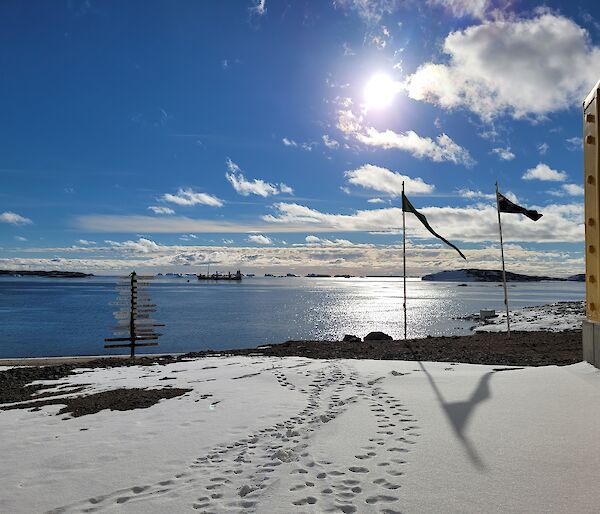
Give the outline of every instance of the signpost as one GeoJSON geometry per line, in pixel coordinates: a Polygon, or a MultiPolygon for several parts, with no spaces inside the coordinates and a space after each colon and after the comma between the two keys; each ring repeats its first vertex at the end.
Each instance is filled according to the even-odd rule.
{"type": "Polygon", "coordinates": [[[112,304],[122,308],[114,313],[118,325],[114,327],[115,333],[118,337],[105,338],[105,342],[120,342],[116,344],[106,344],[104,348],[130,348],[130,357],[134,359],[136,347],[153,346],[159,345],[156,341],[162,334],[154,332],[154,328],[165,326],[164,324],[155,323],[149,316],[155,311],[156,304],[150,303],[150,297],[145,288],[153,277],[141,277],[134,271],[129,275],[123,278],[118,287],[119,293],[118,300],[112,304]]]}

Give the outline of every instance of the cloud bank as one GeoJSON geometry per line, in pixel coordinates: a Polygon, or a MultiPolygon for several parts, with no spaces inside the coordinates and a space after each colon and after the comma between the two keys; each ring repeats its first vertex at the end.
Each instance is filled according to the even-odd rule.
{"type": "Polygon", "coordinates": [[[422,65],[406,80],[406,88],[411,98],[432,103],[446,109],[464,108],[478,114],[484,121],[505,114],[514,118],[543,117],[551,113],[580,105],[582,98],[596,82],[600,73],[600,48],[591,45],[588,32],[567,17],[547,12],[539,12],[535,17],[526,19],[502,19],[490,21],[449,34],[444,41],[443,50],[448,57],[448,64],[429,62],[422,65]]]}

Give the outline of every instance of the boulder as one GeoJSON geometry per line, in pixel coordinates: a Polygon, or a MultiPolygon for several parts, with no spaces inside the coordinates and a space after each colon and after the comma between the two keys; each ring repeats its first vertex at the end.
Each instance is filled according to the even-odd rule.
{"type": "Polygon", "coordinates": [[[353,335],[345,334],[342,341],[345,342],[361,342],[361,338],[357,336],[353,335]]]}
{"type": "Polygon", "coordinates": [[[392,340],[394,339],[390,336],[382,332],[376,331],[375,332],[371,332],[365,336],[364,341],[375,341],[388,340],[392,340]]]}

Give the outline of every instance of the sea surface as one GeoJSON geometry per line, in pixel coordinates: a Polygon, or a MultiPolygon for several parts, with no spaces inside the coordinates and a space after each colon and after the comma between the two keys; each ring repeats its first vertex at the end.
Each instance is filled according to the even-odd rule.
{"type": "MultiPolygon", "coordinates": [[[[339,340],[345,334],[364,336],[371,331],[383,331],[397,338],[402,338],[404,319],[402,310],[403,284],[400,278],[254,278],[244,278],[241,283],[205,282],[177,278],[152,280],[148,289],[157,308],[153,319],[167,326],[159,329],[164,334],[157,347],[144,348],[142,353],[169,353],[253,346],[295,339],[339,340]]],[[[49,356],[96,355],[126,352],[103,349],[104,337],[111,337],[115,321],[112,313],[119,308],[111,304],[117,297],[117,277],[95,277],[83,279],[17,278],[0,278],[0,358],[49,356]]],[[[486,309],[504,310],[502,286],[495,283],[469,283],[466,288],[450,282],[424,282],[411,278],[407,283],[408,337],[468,334],[474,322],[455,318],[486,309]]],[[[578,282],[537,282],[533,283],[509,283],[509,305],[513,308],[584,299],[585,284],[578,282]]]]}

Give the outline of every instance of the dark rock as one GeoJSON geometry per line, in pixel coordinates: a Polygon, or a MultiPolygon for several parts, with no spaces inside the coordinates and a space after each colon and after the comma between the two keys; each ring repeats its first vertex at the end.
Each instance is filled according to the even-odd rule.
{"type": "Polygon", "coordinates": [[[83,278],[95,276],[92,274],[88,274],[79,272],[61,271],[55,270],[49,271],[45,271],[37,270],[39,271],[19,270],[0,270],[0,275],[17,276],[35,276],[53,278],[83,278]]]}
{"type": "Polygon", "coordinates": [[[390,336],[382,332],[376,331],[375,332],[371,332],[365,336],[364,340],[367,341],[375,341],[388,340],[392,340],[394,339],[390,336]]]}
{"type": "Polygon", "coordinates": [[[342,341],[345,342],[361,342],[361,338],[357,336],[353,335],[345,334],[342,341]]]}
{"type": "MultiPolygon", "coordinates": [[[[420,278],[424,281],[459,281],[463,283],[466,281],[481,282],[503,282],[503,274],[501,270],[467,269],[461,269],[459,270],[449,270],[426,275],[420,278]]],[[[550,281],[565,281],[569,279],[565,278],[561,278],[520,274],[506,271],[506,278],[507,282],[527,282],[550,281]]],[[[578,280],[576,277],[572,280],[578,280]]]]}

